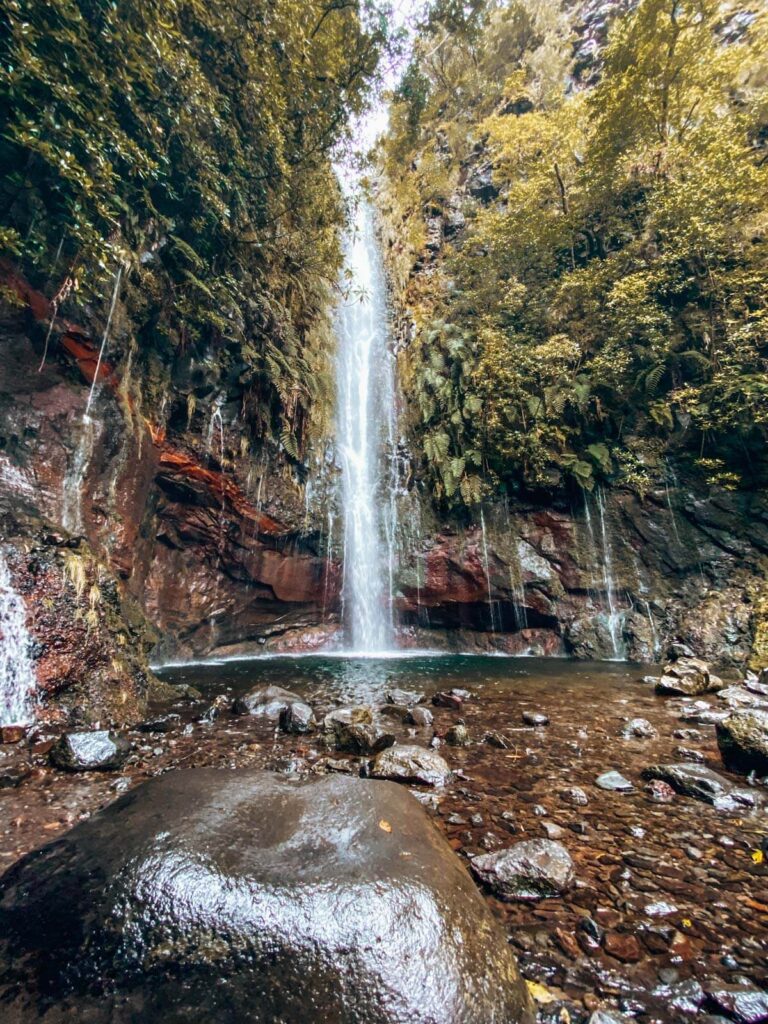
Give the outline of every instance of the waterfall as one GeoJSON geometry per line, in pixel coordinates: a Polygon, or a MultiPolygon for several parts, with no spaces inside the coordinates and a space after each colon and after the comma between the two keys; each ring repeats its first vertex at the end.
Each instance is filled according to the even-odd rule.
{"type": "Polygon", "coordinates": [[[27,725],[34,719],[33,696],[36,685],[36,679],[30,653],[31,639],[26,624],[26,611],[23,601],[13,588],[10,570],[4,555],[0,549],[0,725],[27,725]]]}
{"type": "Polygon", "coordinates": [[[490,575],[490,568],[484,514],[481,507],[480,514],[481,534],[484,569],[486,581],[491,629],[492,634],[496,632],[495,611],[495,605],[492,594],[492,587],[490,575]]]}
{"type": "Polygon", "coordinates": [[[394,572],[396,521],[396,507],[392,499],[392,461],[396,459],[395,442],[394,359],[388,344],[386,294],[384,275],[375,237],[372,210],[364,201],[358,206],[354,225],[346,240],[345,253],[347,292],[337,314],[338,353],[337,360],[337,439],[341,468],[341,501],[344,536],[343,616],[351,649],[358,652],[386,651],[393,645],[391,588],[394,572]]]}
{"type": "MultiPolygon", "coordinates": [[[[621,634],[622,615],[617,606],[617,595],[613,575],[613,562],[612,547],[606,521],[603,492],[599,487],[595,495],[600,528],[601,552],[600,562],[602,575],[603,592],[607,606],[607,624],[615,660],[624,660],[626,652],[621,634]]],[[[593,549],[597,553],[597,547],[588,500],[585,493],[585,517],[593,549]]]]}

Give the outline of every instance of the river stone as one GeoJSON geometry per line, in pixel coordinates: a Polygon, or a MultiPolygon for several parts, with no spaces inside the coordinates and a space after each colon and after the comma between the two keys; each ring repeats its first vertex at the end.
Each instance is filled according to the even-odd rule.
{"type": "Polygon", "coordinates": [[[700,659],[691,657],[684,657],[667,664],[664,669],[662,677],[656,682],[656,689],[659,694],[693,696],[714,691],[722,688],[722,680],[710,673],[710,669],[708,663],[700,659]]]}
{"type": "Polygon", "coordinates": [[[264,717],[272,721],[278,721],[283,710],[292,703],[302,703],[302,698],[294,693],[277,686],[270,685],[257,688],[245,695],[236,699],[231,710],[236,714],[264,717]]]}
{"type": "Polygon", "coordinates": [[[301,701],[294,701],[282,708],[279,717],[280,727],[282,731],[292,734],[305,734],[314,730],[316,724],[312,708],[307,704],[301,701]]]}
{"type": "Polygon", "coordinates": [[[301,1024],[314,1020],[350,1024],[533,1024],[532,1006],[505,937],[457,858],[416,801],[399,786],[341,777],[298,779],[252,770],[195,769],[168,773],[137,788],[45,848],[22,859],[0,881],[0,1001],[8,1024],[58,1024],[63,1020],[102,1024],[301,1024]]]}
{"type": "Polygon", "coordinates": [[[768,699],[752,692],[744,686],[731,686],[717,692],[717,697],[725,703],[728,708],[732,710],[751,709],[768,709],[768,699]]]}
{"type": "Polygon", "coordinates": [[[377,712],[369,706],[361,705],[353,707],[337,709],[325,716],[324,729],[328,742],[338,750],[363,756],[376,753],[392,745],[396,740],[390,726],[382,722],[377,712]]]}
{"type": "Polygon", "coordinates": [[[747,773],[754,771],[759,775],[768,775],[768,710],[739,710],[717,725],[717,740],[721,755],[726,766],[734,770],[747,773]]]}
{"type": "Polygon", "coordinates": [[[653,725],[646,719],[639,717],[630,719],[619,732],[622,739],[644,738],[653,738],[657,736],[657,732],[653,725]]]}
{"type": "Polygon", "coordinates": [[[427,708],[419,705],[412,707],[407,718],[409,722],[419,728],[428,728],[433,724],[434,718],[433,713],[427,708]]]}
{"type": "Polygon", "coordinates": [[[58,768],[72,772],[117,770],[124,764],[131,750],[131,745],[129,741],[106,730],[100,731],[64,733],[50,751],[50,760],[58,768]]]}
{"type": "Polygon", "coordinates": [[[642,774],[645,779],[659,779],[667,783],[677,792],[713,805],[716,809],[730,811],[744,810],[759,805],[760,796],[752,789],[736,786],[723,776],[704,766],[690,763],[656,765],[644,770],[642,774]]]}
{"type": "Polygon", "coordinates": [[[598,787],[604,790],[622,792],[631,792],[634,788],[633,783],[616,770],[611,770],[601,774],[596,778],[595,782],[598,787]]]}
{"type": "Polygon", "coordinates": [[[419,783],[432,786],[442,786],[450,782],[452,776],[448,765],[444,759],[434,751],[415,745],[397,744],[378,754],[371,767],[371,777],[406,783],[419,783]]]}
{"type": "Polygon", "coordinates": [[[560,843],[546,839],[534,839],[520,842],[507,849],[475,857],[471,863],[472,871],[502,900],[528,900],[559,896],[572,885],[574,874],[573,862],[566,848],[560,843]]]}

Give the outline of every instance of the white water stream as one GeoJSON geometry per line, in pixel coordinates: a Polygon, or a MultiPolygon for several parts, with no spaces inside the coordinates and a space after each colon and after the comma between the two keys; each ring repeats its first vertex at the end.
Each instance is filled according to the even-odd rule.
{"type": "Polygon", "coordinates": [[[346,293],[337,313],[338,354],[337,359],[337,441],[342,473],[341,500],[344,536],[343,620],[349,649],[359,653],[385,652],[393,648],[392,591],[397,530],[396,503],[392,499],[396,436],[394,361],[388,342],[388,319],[384,273],[377,245],[371,208],[361,202],[345,245],[346,293]]]}
{"type": "Polygon", "coordinates": [[[31,640],[26,624],[26,613],[23,600],[14,589],[7,561],[0,549],[0,725],[27,725],[34,719],[34,707],[33,703],[36,679],[30,652],[31,640]]]}

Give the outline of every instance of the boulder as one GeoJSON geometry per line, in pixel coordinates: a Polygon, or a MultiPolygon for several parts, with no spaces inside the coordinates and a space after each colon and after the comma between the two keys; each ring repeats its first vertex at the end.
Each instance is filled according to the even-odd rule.
{"type": "Polygon", "coordinates": [[[398,744],[380,752],[373,762],[370,773],[372,777],[400,782],[413,783],[435,786],[442,786],[451,781],[452,775],[448,765],[444,759],[434,751],[416,745],[398,744]]]}
{"type": "Polygon", "coordinates": [[[171,772],[140,786],[48,846],[20,860],[0,881],[0,995],[4,1019],[15,1024],[68,1020],[100,1024],[305,1024],[310,1020],[354,1024],[533,1024],[532,1006],[506,938],[453,852],[412,796],[398,786],[337,776],[303,779],[250,770],[197,769],[171,772]]]}
{"type": "Polygon", "coordinates": [[[385,696],[386,704],[403,705],[409,708],[426,700],[424,693],[411,692],[396,688],[389,691],[385,696]]]}
{"type": "Polygon", "coordinates": [[[506,901],[539,899],[559,896],[571,886],[574,876],[574,865],[566,848],[560,843],[546,839],[534,839],[520,842],[507,849],[475,857],[471,863],[472,870],[481,881],[489,887],[498,898],[506,901]]]}
{"type": "Polygon", "coordinates": [[[445,740],[449,745],[458,746],[470,746],[471,740],[468,730],[464,724],[459,723],[449,728],[445,735],[445,740]]]}
{"type": "Polygon", "coordinates": [[[597,786],[603,790],[621,792],[631,792],[634,788],[633,783],[616,770],[611,770],[599,775],[595,781],[597,786]]]}
{"type": "Polygon", "coordinates": [[[662,677],[656,682],[656,689],[658,693],[666,695],[674,695],[693,696],[721,689],[723,684],[721,679],[710,672],[709,664],[701,659],[690,657],[681,657],[665,666],[662,677]]]}
{"type": "Polygon", "coordinates": [[[725,777],[702,765],[690,763],[656,765],[643,770],[643,779],[660,780],[668,784],[678,793],[695,798],[712,805],[719,810],[743,812],[760,804],[760,798],[755,790],[734,785],[725,777]]]}
{"type": "Polygon", "coordinates": [[[768,710],[768,698],[750,691],[746,686],[730,686],[717,692],[717,697],[724,702],[729,709],[734,710],[739,710],[743,708],[768,710]]]}
{"type": "Polygon", "coordinates": [[[721,755],[726,766],[736,771],[747,773],[754,771],[760,776],[768,775],[768,711],[759,709],[736,711],[723,721],[717,724],[717,740],[721,755]]]}
{"type": "Polygon", "coordinates": [[[64,733],[50,751],[50,761],[58,768],[72,772],[117,770],[124,764],[131,750],[131,743],[124,738],[105,730],[85,732],[64,733]]]}
{"type": "Polygon", "coordinates": [[[257,688],[245,695],[235,700],[232,709],[233,713],[240,715],[247,715],[257,717],[264,717],[272,721],[278,721],[283,710],[292,703],[302,703],[302,697],[280,687],[270,685],[257,688]]]}
{"type": "Polygon", "coordinates": [[[309,705],[301,701],[294,701],[281,709],[279,720],[281,731],[292,734],[305,734],[314,730],[316,726],[313,710],[309,705]]]}
{"type": "Polygon", "coordinates": [[[407,719],[409,723],[419,728],[428,728],[433,724],[434,718],[433,714],[428,708],[421,706],[414,706],[410,711],[407,719]]]}
{"type": "Polygon", "coordinates": [[[362,756],[376,753],[395,743],[395,736],[389,725],[385,724],[374,709],[365,705],[338,709],[325,716],[324,723],[324,732],[329,743],[338,750],[362,756]]]}
{"type": "Polygon", "coordinates": [[[637,717],[630,720],[624,725],[620,732],[621,738],[626,739],[640,738],[640,739],[657,737],[657,732],[653,725],[646,719],[637,717]]]}

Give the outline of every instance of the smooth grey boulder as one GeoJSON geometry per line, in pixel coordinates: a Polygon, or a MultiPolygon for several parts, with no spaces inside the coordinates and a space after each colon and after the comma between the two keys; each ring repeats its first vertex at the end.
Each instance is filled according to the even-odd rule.
{"type": "Polygon", "coordinates": [[[717,810],[732,811],[742,811],[759,806],[762,800],[755,790],[735,785],[727,778],[702,765],[689,763],[653,765],[642,772],[643,778],[653,780],[661,780],[671,786],[676,792],[712,804],[717,810]]]}
{"type": "Polygon", "coordinates": [[[106,730],[95,731],[64,733],[50,750],[50,760],[58,768],[72,772],[117,770],[124,764],[131,750],[131,745],[129,741],[106,730]]]}
{"type": "Polygon", "coordinates": [[[634,788],[633,783],[616,770],[611,770],[601,774],[596,778],[595,782],[598,787],[604,790],[622,792],[631,792],[634,788]]]}
{"type": "Polygon", "coordinates": [[[327,740],[336,750],[363,756],[376,753],[392,745],[396,740],[389,724],[382,721],[381,717],[373,708],[366,705],[337,709],[326,715],[323,725],[327,740]]]}
{"type": "Polygon", "coordinates": [[[240,715],[248,715],[256,717],[264,717],[271,721],[278,721],[283,710],[293,703],[303,703],[302,698],[296,694],[277,686],[270,685],[257,688],[234,701],[232,709],[233,713],[240,715]]]}
{"type": "Polygon", "coordinates": [[[134,790],[48,846],[25,857],[0,880],[0,1002],[6,1024],[60,1024],[63,1020],[104,1024],[305,1024],[311,1021],[354,1024],[533,1024],[533,1010],[506,938],[452,850],[411,795],[394,785],[336,776],[300,779],[258,771],[200,769],[170,772],[134,790]]]}
{"type": "Polygon", "coordinates": [[[435,751],[411,744],[398,744],[381,752],[373,761],[370,772],[371,777],[399,782],[416,783],[433,786],[443,786],[452,780],[452,774],[446,761],[435,751]]]}
{"type": "Polygon", "coordinates": [[[574,876],[574,865],[569,853],[561,843],[545,839],[534,839],[520,842],[509,848],[473,858],[471,865],[473,872],[502,900],[530,900],[559,896],[571,886],[574,876]]]}
{"type": "Polygon", "coordinates": [[[759,775],[768,775],[768,710],[756,709],[737,711],[721,722],[717,724],[717,742],[725,765],[733,770],[746,773],[754,771],[759,775]]]}

